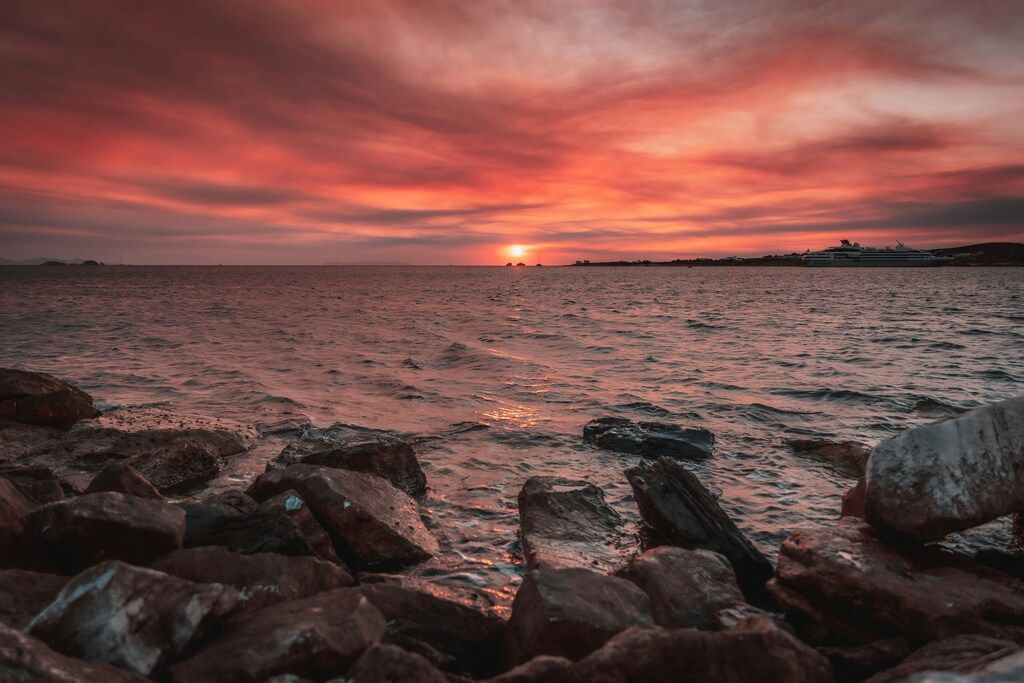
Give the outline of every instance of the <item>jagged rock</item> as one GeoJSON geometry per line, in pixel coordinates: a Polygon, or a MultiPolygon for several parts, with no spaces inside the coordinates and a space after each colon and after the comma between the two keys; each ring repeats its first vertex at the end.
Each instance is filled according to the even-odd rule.
{"type": "Polygon", "coordinates": [[[257,609],[282,601],[306,597],[321,592],[352,585],[354,580],[343,566],[311,557],[291,557],[273,553],[237,554],[220,547],[202,547],[176,551],[155,562],[153,568],[183,579],[199,583],[217,583],[235,587],[239,592],[238,607],[257,609]]]}
{"type": "Polygon", "coordinates": [[[343,679],[346,683],[448,683],[448,678],[425,658],[393,645],[377,644],[370,646],[346,673],[343,679]]]}
{"type": "Polygon", "coordinates": [[[283,516],[290,519],[301,536],[317,556],[332,561],[340,561],[334,549],[332,541],[329,535],[322,525],[318,522],[310,508],[296,491],[289,489],[258,503],[257,513],[283,516]]]}
{"type": "Polygon", "coordinates": [[[757,594],[772,574],[772,566],[765,556],[751,544],[722,509],[715,498],[701,483],[696,476],[671,459],[661,458],[652,462],[643,462],[625,472],[634,492],[641,515],[646,523],[671,544],[687,548],[701,548],[720,553],[728,559],[736,574],[740,586],[748,596],[757,594]]]}
{"type": "Polygon", "coordinates": [[[916,674],[927,671],[940,671],[962,673],[969,673],[989,663],[1021,651],[1020,645],[1011,641],[976,635],[962,635],[930,643],[912,653],[892,668],[880,672],[868,679],[869,683],[893,683],[906,680],[916,674]]]}
{"type": "Polygon", "coordinates": [[[403,565],[426,559],[438,552],[438,542],[423,524],[415,501],[379,477],[346,470],[308,465],[294,465],[284,470],[265,473],[254,482],[248,493],[258,500],[264,500],[289,490],[295,490],[308,505],[318,520],[331,535],[336,549],[348,563],[363,567],[403,565]]]}
{"type": "Polygon", "coordinates": [[[23,629],[34,616],[51,602],[68,581],[67,577],[44,573],[15,569],[0,570],[0,623],[16,629],[23,629]]]}
{"type": "Polygon", "coordinates": [[[181,509],[164,501],[125,495],[113,491],[86,495],[73,499],[49,504],[31,512],[25,520],[27,533],[58,568],[73,572],[108,559],[115,559],[143,565],[181,547],[185,529],[185,514],[181,509]]]}
{"type": "Polygon", "coordinates": [[[267,466],[267,471],[279,470],[295,464],[321,465],[376,475],[388,480],[392,485],[410,495],[418,495],[426,490],[426,477],[410,443],[390,433],[372,433],[359,438],[327,442],[300,442],[287,445],[267,466]]]}
{"type": "Polygon", "coordinates": [[[494,615],[427,592],[389,583],[362,584],[358,589],[384,616],[388,623],[386,640],[427,657],[438,668],[455,673],[465,673],[480,677],[494,674],[500,661],[500,651],[505,622],[494,615]]]}
{"type": "Polygon", "coordinates": [[[62,500],[66,497],[67,493],[73,489],[59,478],[48,466],[40,464],[3,463],[0,467],[0,475],[4,476],[10,480],[21,492],[35,503],[41,505],[62,500]]]}
{"type": "Polygon", "coordinates": [[[201,502],[207,505],[217,505],[232,509],[240,513],[247,513],[254,512],[257,508],[259,504],[256,500],[247,495],[244,491],[236,489],[231,489],[207,495],[201,502]]]}
{"type": "Polygon", "coordinates": [[[47,374],[4,368],[0,372],[0,418],[20,423],[66,429],[81,420],[98,417],[99,412],[94,406],[92,397],[70,384],[47,374]]]}
{"type": "Polygon", "coordinates": [[[20,543],[23,535],[25,518],[37,506],[35,502],[29,498],[8,478],[0,476],[0,565],[7,566],[12,559],[11,553],[20,543]]]}
{"type": "Polygon", "coordinates": [[[637,585],[650,598],[650,611],[656,625],[672,628],[695,628],[713,630],[731,627],[745,616],[764,613],[746,602],[731,567],[723,556],[707,550],[690,550],[667,546],[650,549],[634,560],[617,575],[637,585]]]}
{"type": "Polygon", "coordinates": [[[863,477],[871,449],[867,446],[858,442],[846,441],[834,442],[825,440],[807,439],[787,439],[786,443],[798,454],[812,456],[824,462],[832,465],[848,476],[858,478],[863,477]]]}
{"type": "Polygon", "coordinates": [[[617,513],[606,504],[603,491],[591,483],[555,477],[530,477],[521,489],[518,498],[523,555],[529,569],[553,569],[569,567],[582,567],[604,572],[614,571],[624,563],[624,558],[619,549],[619,545],[623,521],[617,513]]]}
{"type": "Polygon", "coordinates": [[[894,637],[858,646],[846,647],[839,646],[821,647],[817,650],[829,659],[838,680],[842,683],[860,681],[877,672],[898,665],[910,652],[906,638],[894,637]]]}
{"type": "Polygon", "coordinates": [[[632,628],[617,635],[574,667],[575,680],[608,683],[677,683],[681,681],[714,681],[718,683],[748,683],[753,680],[762,683],[831,683],[834,679],[830,664],[826,658],[764,618],[751,618],[726,631],[706,632],[692,629],[632,628]]]}
{"type": "Polygon", "coordinates": [[[980,566],[962,557],[927,549],[897,548],[883,543],[859,518],[841,518],[835,527],[796,532],[781,545],[776,576],[769,586],[782,608],[795,619],[821,625],[847,642],[858,645],[903,634],[913,646],[968,632],[1024,642],[1024,587],[1013,579],[980,566]]]}
{"type": "Polygon", "coordinates": [[[0,680],[21,683],[73,683],[77,681],[111,683],[144,683],[147,679],[125,670],[99,662],[85,661],[68,657],[53,650],[44,643],[0,623],[0,680]]]}
{"type": "Polygon", "coordinates": [[[148,478],[161,493],[178,493],[189,490],[215,477],[221,470],[223,463],[216,445],[194,438],[180,438],[154,451],[138,455],[130,460],[131,465],[148,478]]]}
{"type": "Polygon", "coordinates": [[[177,683],[227,682],[260,680],[286,673],[319,681],[344,673],[368,647],[380,641],[386,629],[385,618],[356,588],[342,588],[301,599],[280,603],[232,620],[191,657],[171,667],[169,679],[177,683]]]}
{"type": "Polygon", "coordinates": [[[663,456],[686,460],[705,460],[713,455],[714,435],[704,428],[682,428],[676,425],[654,422],[636,422],[623,418],[606,417],[594,420],[586,424],[583,429],[583,437],[603,449],[640,455],[646,458],[655,458],[663,456]]]}
{"type": "Polygon", "coordinates": [[[555,656],[543,655],[534,658],[507,671],[493,678],[488,679],[488,683],[577,683],[573,675],[573,661],[566,658],[555,656]]]}
{"type": "Polygon", "coordinates": [[[849,516],[863,519],[865,514],[865,481],[862,477],[856,485],[844,493],[842,500],[840,516],[849,516]]]}
{"type": "Polygon", "coordinates": [[[43,609],[25,629],[26,633],[43,641],[53,648],[67,655],[114,665],[146,675],[186,649],[233,608],[237,595],[234,590],[219,584],[199,584],[173,577],[161,572],[111,561],[88,569],[70,580],[50,605],[43,609]]]}
{"type": "Polygon", "coordinates": [[[867,522],[878,528],[923,541],[940,539],[949,533],[970,528],[998,517],[1020,511],[1024,498],[1024,395],[975,409],[957,418],[912,429],[878,444],[873,451],[867,468],[865,508],[867,522]]]}
{"type": "Polygon", "coordinates": [[[614,635],[632,626],[653,625],[648,596],[631,582],[580,568],[533,570],[527,573],[513,602],[511,618],[507,628],[506,657],[509,664],[519,664],[539,655],[556,655],[578,660],[599,647],[614,635]]]}
{"type": "Polygon", "coordinates": [[[145,498],[163,498],[157,490],[146,478],[128,464],[122,463],[115,463],[105,468],[94,477],[85,491],[86,494],[105,492],[118,492],[129,495],[145,498]]]}

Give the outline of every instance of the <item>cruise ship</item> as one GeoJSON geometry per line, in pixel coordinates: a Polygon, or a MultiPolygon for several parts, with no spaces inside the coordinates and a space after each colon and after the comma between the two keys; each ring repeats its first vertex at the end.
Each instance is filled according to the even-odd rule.
{"type": "Polygon", "coordinates": [[[939,266],[953,261],[948,257],[938,257],[929,252],[911,248],[901,243],[895,246],[881,248],[863,247],[858,243],[852,243],[844,238],[839,246],[804,254],[802,258],[804,266],[857,267],[910,267],[939,266]]]}

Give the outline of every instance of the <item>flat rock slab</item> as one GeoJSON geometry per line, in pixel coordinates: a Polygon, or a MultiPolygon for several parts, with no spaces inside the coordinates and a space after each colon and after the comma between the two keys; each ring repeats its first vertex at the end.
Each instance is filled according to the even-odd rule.
{"type": "Polygon", "coordinates": [[[317,519],[331,535],[336,549],[345,560],[354,566],[363,568],[397,566],[418,562],[436,554],[439,549],[436,539],[422,523],[416,501],[379,477],[341,469],[309,465],[294,465],[284,470],[264,473],[253,484],[248,493],[260,501],[290,490],[296,491],[309,506],[317,519]]]}
{"type": "Polygon", "coordinates": [[[741,587],[748,596],[757,594],[773,573],[772,565],[762,553],[750,543],[695,475],[670,458],[660,458],[652,462],[644,462],[625,471],[644,521],[669,543],[686,548],[701,548],[720,553],[728,559],[734,570],[741,587]]]}
{"type": "Polygon", "coordinates": [[[859,518],[841,518],[835,527],[796,532],[781,545],[776,575],[769,587],[783,609],[795,619],[808,621],[856,644],[902,635],[914,646],[967,632],[1024,643],[1024,585],[1008,576],[989,570],[961,557],[935,551],[898,548],[885,544],[859,518]]]}
{"type": "Polygon", "coordinates": [[[863,477],[871,450],[868,446],[857,442],[802,439],[787,439],[786,442],[797,454],[809,456],[831,465],[848,476],[855,478],[863,477]]]}
{"type": "Polygon", "coordinates": [[[70,683],[81,681],[111,683],[144,683],[147,679],[129,671],[99,662],[76,659],[55,651],[39,640],[0,623],[0,680],[15,682],[36,683],[70,683]]]}
{"type": "Polygon", "coordinates": [[[96,566],[72,578],[50,605],[41,611],[25,629],[26,633],[45,642],[51,647],[67,655],[114,665],[146,675],[183,651],[233,608],[237,596],[235,590],[219,584],[198,584],[152,570],[113,561],[96,566]]]}
{"type": "Polygon", "coordinates": [[[385,618],[356,588],[341,588],[306,598],[280,603],[232,620],[206,645],[190,658],[171,667],[169,679],[178,683],[262,681],[278,674],[290,674],[315,680],[322,680],[342,674],[372,645],[380,641],[386,630],[385,618]]]}
{"type": "Polygon", "coordinates": [[[1021,510],[1024,505],[1024,395],[975,409],[956,418],[906,431],[894,438],[880,442],[872,452],[867,469],[865,496],[866,520],[874,526],[918,540],[937,540],[952,532],[968,529],[990,520],[1021,510]]]}
{"type": "Polygon", "coordinates": [[[552,569],[572,567],[582,567],[604,572],[611,572],[625,564],[625,557],[620,549],[623,520],[605,501],[603,491],[591,483],[556,477],[531,477],[525,483],[518,496],[521,535],[524,558],[529,569],[552,569]]]}
{"type": "Polygon", "coordinates": [[[26,533],[59,569],[73,572],[109,559],[115,559],[136,564],[146,564],[181,547],[185,531],[185,512],[178,507],[164,501],[125,495],[114,492],[103,492],[54,503],[35,509],[25,519],[26,533]]]}
{"type": "Polygon", "coordinates": [[[0,367],[0,419],[34,425],[67,429],[81,420],[97,417],[100,413],[95,407],[91,396],[70,384],[50,375],[0,367]]]}
{"type": "Polygon", "coordinates": [[[584,438],[603,449],[655,458],[663,456],[686,460],[703,460],[712,457],[715,439],[713,433],[703,428],[685,428],[671,424],[655,422],[636,422],[624,418],[607,417],[594,420],[586,424],[583,429],[584,438]]]}
{"type": "Polygon", "coordinates": [[[0,623],[15,629],[22,629],[45,607],[51,603],[68,581],[68,577],[51,574],[15,569],[0,570],[0,623]]]}
{"type": "Polygon", "coordinates": [[[280,470],[295,464],[306,464],[340,468],[379,476],[389,481],[392,485],[410,495],[417,495],[426,491],[426,478],[412,445],[409,441],[388,433],[376,433],[357,438],[326,442],[316,441],[307,441],[290,444],[266,466],[268,471],[280,470]]]}

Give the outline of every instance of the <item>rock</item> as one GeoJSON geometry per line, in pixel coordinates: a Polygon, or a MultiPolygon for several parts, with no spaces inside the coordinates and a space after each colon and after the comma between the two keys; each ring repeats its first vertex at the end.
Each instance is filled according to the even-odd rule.
{"type": "Polygon", "coordinates": [[[385,644],[377,644],[369,647],[351,668],[346,673],[343,679],[346,683],[448,683],[448,678],[422,656],[406,651],[397,646],[385,644]]]}
{"type": "Polygon", "coordinates": [[[386,433],[367,435],[362,439],[354,439],[340,442],[302,442],[290,444],[267,466],[267,471],[279,470],[295,464],[317,465],[350,470],[379,476],[389,481],[392,485],[410,495],[422,494],[426,488],[426,477],[410,443],[396,436],[386,433]]]}
{"type": "Polygon", "coordinates": [[[843,495],[840,516],[849,516],[863,519],[865,515],[865,481],[862,477],[855,486],[850,489],[843,495]]]}
{"type": "Polygon", "coordinates": [[[650,611],[655,624],[671,628],[693,628],[715,630],[731,627],[744,616],[764,613],[745,602],[731,566],[723,556],[707,550],[693,550],[664,546],[646,551],[617,574],[632,582],[647,594],[650,600],[650,611]]]}
{"type": "Polygon", "coordinates": [[[15,569],[0,570],[0,623],[12,628],[23,629],[33,617],[51,602],[68,581],[67,577],[44,573],[15,569]]]}
{"type": "Polygon", "coordinates": [[[125,670],[98,662],[90,662],[68,657],[53,650],[44,643],[0,623],[0,680],[12,682],[37,683],[72,683],[77,681],[111,683],[144,683],[147,679],[125,670]]]}
{"type": "Polygon", "coordinates": [[[50,605],[41,611],[26,628],[25,632],[67,655],[94,661],[100,661],[147,675],[184,650],[231,610],[237,598],[235,590],[218,584],[196,584],[154,570],[136,567],[115,560],[88,569],[70,580],[50,605]]]}
{"type": "Polygon", "coordinates": [[[575,680],[608,683],[677,683],[681,681],[713,681],[717,683],[748,683],[753,680],[762,683],[831,683],[834,679],[828,660],[765,618],[750,618],[728,631],[706,632],[693,629],[632,628],[617,635],[574,667],[575,680]]]}
{"type": "Polygon", "coordinates": [[[842,441],[836,442],[825,440],[801,439],[787,439],[786,443],[798,454],[812,456],[833,466],[843,473],[851,477],[858,478],[863,477],[871,450],[867,445],[850,441],[842,441]]]}
{"type": "Polygon", "coordinates": [[[910,650],[906,638],[894,637],[859,646],[849,647],[832,646],[818,648],[819,652],[828,658],[839,682],[847,682],[862,681],[869,676],[879,671],[895,666],[909,654],[910,650]]]}
{"type": "Polygon", "coordinates": [[[164,501],[125,495],[114,492],[87,494],[77,498],[45,505],[26,516],[26,531],[57,567],[64,571],[73,572],[108,559],[115,559],[143,565],[181,547],[185,530],[185,514],[181,509],[164,501]]]}
{"type": "Polygon", "coordinates": [[[272,676],[288,673],[314,680],[321,680],[344,673],[368,647],[380,641],[386,629],[384,617],[356,588],[342,588],[301,599],[280,603],[232,620],[191,657],[171,667],[169,679],[178,683],[261,681],[272,676]]]}
{"type": "Polygon", "coordinates": [[[212,505],[217,505],[232,509],[239,513],[250,513],[255,511],[259,504],[256,500],[247,495],[244,491],[236,489],[227,490],[209,494],[202,501],[203,504],[212,505]]]}
{"type": "Polygon", "coordinates": [[[604,572],[614,571],[625,563],[619,547],[623,522],[619,515],[606,504],[602,490],[590,483],[555,477],[530,477],[521,489],[518,498],[523,555],[528,569],[553,569],[571,567],[582,567],[604,572]]]}
{"type": "Polygon", "coordinates": [[[0,460],[12,463],[21,462],[38,453],[52,453],[64,448],[64,443],[67,435],[66,430],[50,427],[23,424],[0,418],[0,460]]]}
{"type": "Polygon", "coordinates": [[[92,397],[72,385],[47,374],[4,368],[0,372],[0,418],[20,423],[66,429],[81,420],[98,417],[100,413],[94,406],[92,397]]]}
{"type": "Polygon", "coordinates": [[[736,574],[740,586],[748,596],[758,594],[773,572],[771,564],[764,555],[751,544],[722,509],[715,498],[700,482],[696,476],[669,458],[660,458],[653,462],[644,462],[625,471],[633,489],[641,515],[646,523],[671,544],[687,548],[701,548],[720,553],[728,559],[736,574]]]}
{"type": "Polygon", "coordinates": [[[715,438],[711,432],[702,428],[682,428],[676,425],[654,422],[636,422],[623,418],[606,417],[594,420],[586,424],[583,429],[583,437],[603,449],[640,455],[646,458],[655,458],[663,456],[686,460],[703,460],[712,456],[715,438]]]}
{"type": "Polygon", "coordinates": [[[162,499],[161,495],[153,485],[142,475],[129,465],[122,463],[115,463],[105,468],[94,477],[85,491],[85,494],[105,492],[117,492],[138,497],[162,499]]]}
{"type": "Polygon", "coordinates": [[[300,535],[316,556],[329,560],[340,562],[329,535],[322,525],[318,522],[310,508],[296,491],[289,489],[258,503],[257,513],[280,515],[290,519],[300,535]]]}
{"type": "Polygon", "coordinates": [[[943,671],[967,673],[979,668],[991,661],[995,661],[1021,650],[1020,646],[1014,642],[989,637],[974,635],[962,635],[930,643],[912,653],[896,666],[876,674],[869,679],[870,683],[894,683],[905,680],[916,674],[927,671],[943,671]]]}
{"type": "Polygon", "coordinates": [[[495,674],[500,661],[500,651],[505,622],[492,613],[481,611],[427,592],[389,583],[362,584],[358,589],[384,616],[388,623],[386,640],[427,657],[436,667],[455,673],[466,673],[479,677],[495,674]]]}
{"type": "Polygon", "coordinates": [[[506,643],[506,659],[512,665],[523,663],[538,655],[555,655],[578,660],[599,647],[616,634],[632,626],[653,624],[648,596],[633,584],[625,580],[600,574],[586,569],[570,568],[549,570],[533,570],[528,572],[513,602],[511,619],[508,625],[506,643]]]}
{"type": "Polygon", "coordinates": [[[0,566],[8,566],[15,558],[11,555],[21,543],[24,530],[24,522],[27,515],[37,507],[36,503],[27,496],[8,478],[0,476],[0,566]]]}
{"type": "Polygon", "coordinates": [[[573,675],[573,662],[565,657],[542,655],[534,658],[507,671],[493,678],[488,679],[488,683],[577,683],[573,675]]]}
{"type": "Polygon", "coordinates": [[[923,416],[938,418],[946,418],[956,416],[962,414],[969,409],[963,407],[949,404],[927,397],[917,400],[912,409],[915,412],[923,416]]]}
{"type": "Polygon", "coordinates": [[[63,500],[69,492],[74,491],[72,487],[61,480],[48,466],[41,464],[4,463],[0,468],[0,474],[7,478],[26,496],[38,505],[63,500]]]}
{"type": "Polygon", "coordinates": [[[897,548],[884,544],[863,521],[850,517],[840,519],[835,527],[796,532],[781,545],[776,576],[768,586],[782,608],[794,618],[821,625],[851,644],[862,644],[903,634],[913,646],[969,632],[1024,643],[1024,587],[1013,579],[980,566],[963,557],[927,549],[897,548]]]}
{"type": "Polygon", "coordinates": [[[258,500],[263,500],[292,489],[307,503],[317,519],[331,535],[336,550],[349,563],[363,568],[404,565],[429,558],[438,552],[438,542],[423,524],[415,501],[379,477],[340,469],[299,464],[283,470],[265,473],[254,482],[248,493],[258,500]]]}
{"type": "Polygon", "coordinates": [[[996,548],[981,548],[974,554],[974,561],[983,566],[1003,573],[1020,580],[1024,580],[1024,553],[1019,552],[1012,552],[996,548]]]}
{"type": "Polygon", "coordinates": [[[152,452],[141,454],[131,459],[131,464],[150,480],[161,493],[180,493],[191,489],[214,478],[221,470],[223,462],[215,445],[192,438],[183,438],[174,441],[152,452]]]}
{"type": "Polygon", "coordinates": [[[282,601],[306,597],[321,592],[352,585],[354,580],[343,566],[311,557],[291,557],[273,553],[237,554],[220,547],[202,547],[175,551],[152,564],[154,569],[197,583],[216,583],[231,586],[239,591],[238,605],[247,609],[257,609],[282,601]]]}
{"type": "Polygon", "coordinates": [[[975,409],[956,418],[912,429],[878,444],[873,451],[867,469],[865,510],[867,522],[878,528],[922,541],[937,540],[952,532],[967,529],[998,517],[1019,511],[1024,501],[1024,395],[975,409]]]}

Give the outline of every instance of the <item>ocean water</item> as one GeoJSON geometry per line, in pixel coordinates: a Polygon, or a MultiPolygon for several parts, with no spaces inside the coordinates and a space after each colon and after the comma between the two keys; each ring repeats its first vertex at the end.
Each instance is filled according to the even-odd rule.
{"type": "MultiPolygon", "coordinates": [[[[337,422],[416,434],[430,489],[422,504],[423,516],[443,544],[443,555],[411,570],[412,575],[473,589],[502,609],[519,583],[517,492],[530,475],[555,474],[593,481],[628,522],[622,545],[633,545],[638,517],[623,471],[636,457],[596,450],[581,439],[581,427],[592,418],[614,415],[707,427],[718,436],[715,458],[693,467],[751,539],[771,556],[792,529],[832,523],[851,480],[820,462],[793,454],[782,440],[792,437],[851,439],[869,444],[942,416],[930,401],[965,408],[1024,392],[1024,277],[1019,269],[974,269],[302,267],[4,267],[0,269],[0,365],[44,371],[69,379],[100,399],[103,406],[144,405],[253,422],[265,436],[254,452],[234,458],[213,488],[245,486],[290,438],[315,437],[337,422]]],[[[1004,529],[996,523],[980,536],[996,543],[1004,529]]]]}

